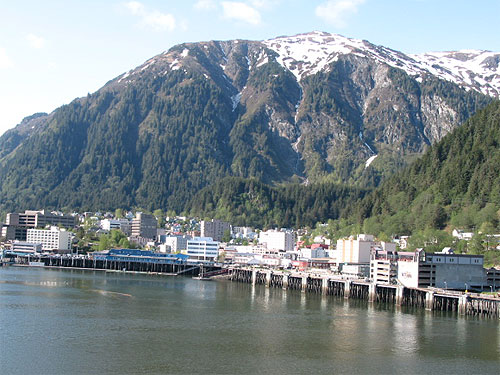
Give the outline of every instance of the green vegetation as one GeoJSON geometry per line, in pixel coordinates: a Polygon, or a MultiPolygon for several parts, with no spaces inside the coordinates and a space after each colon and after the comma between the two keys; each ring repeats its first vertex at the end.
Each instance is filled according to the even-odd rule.
{"type": "Polygon", "coordinates": [[[103,234],[99,236],[99,242],[94,246],[94,250],[100,250],[98,251],[107,250],[113,248],[126,248],[130,249],[132,248],[136,248],[136,244],[129,242],[126,235],[122,232],[118,230],[112,230],[107,234],[103,234]]]}
{"type": "Polygon", "coordinates": [[[353,204],[367,192],[363,189],[351,188],[330,183],[314,184],[308,186],[296,184],[279,187],[271,187],[255,179],[225,178],[199,192],[188,204],[186,210],[190,215],[202,217],[206,216],[229,221],[234,225],[251,226],[262,228],[281,227],[297,227],[312,226],[317,222],[340,217],[341,211],[348,205],[353,204]]]}

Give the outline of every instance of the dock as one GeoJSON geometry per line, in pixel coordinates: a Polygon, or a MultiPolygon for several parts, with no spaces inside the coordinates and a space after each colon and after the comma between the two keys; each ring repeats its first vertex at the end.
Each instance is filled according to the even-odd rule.
{"type": "Polygon", "coordinates": [[[199,276],[201,270],[210,275],[220,272],[221,268],[214,265],[200,264],[189,262],[180,262],[172,259],[158,260],[145,259],[144,261],[137,260],[137,258],[114,260],[102,259],[98,259],[87,257],[65,256],[41,255],[36,256],[24,257],[18,257],[17,262],[13,265],[24,266],[32,266],[49,268],[74,269],[114,272],[154,274],[170,276],[184,275],[194,277],[199,276]]]}
{"type": "Polygon", "coordinates": [[[254,285],[264,285],[271,288],[281,288],[287,290],[297,290],[307,293],[314,293],[343,298],[365,300],[375,303],[388,303],[403,306],[420,308],[432,311],[449,311],[456,312],[461,315],[478,316],[492,318],[500,318],[500,298],[474,293],[470,293],[432,288],[410,288],[402,285],[378,284],[367,281],[355,280],[347,280],[335,275],[320,274],[312,272],[289,272],[276,270],[244,268],[229,268],[227,276],[230,281],[248,283],[254,285]]]}

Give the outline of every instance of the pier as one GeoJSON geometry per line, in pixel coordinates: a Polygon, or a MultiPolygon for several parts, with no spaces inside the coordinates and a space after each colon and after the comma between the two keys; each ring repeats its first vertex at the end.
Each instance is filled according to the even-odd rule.
{"type": "Polygon", "coordinates": [[[129,259],[99,259],[87,257],[40,255],[39,256],[19,257],[17,259],[16,265],[33,265],[51,268],[67,268],[121,272],[136,273],[143,273],[175,276],[179,275],[192,276],[199,276],[203,272],[205,276],[211,276],[226,272],[222,272],[221,267],[217,267],[209,264],[199,264],[192,262],[180,261],[176,259],[140,259],[132,257],[129,259]]]}
{"type": "Polygon", "coordinates": [[[409,307],[420,308],[432,311],[446,311],[455,312],[462,315],[478,316],[492,318],[500,318],[500,298],[492,297],[474,293],[469,293],[431,288],[409,288],[401,285],[377,284],[365,281],[353,280],[347,280],[331,275],[302,272],[290,272],[264,269],[242,268],[228,268],[227,278],[232,281],[283,289],[296,290],[306,293],[313,293],[349,299],[365,300],[375,303],[385,303],[409,307]]]}

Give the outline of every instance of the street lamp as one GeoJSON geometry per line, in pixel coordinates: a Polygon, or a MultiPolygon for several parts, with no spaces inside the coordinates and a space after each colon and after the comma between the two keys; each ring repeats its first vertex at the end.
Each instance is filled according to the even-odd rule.
{"type": "Polygon", "coordinates": [[[446,290],[447,288],[447,283],[448,282],[444,281],[445,287],[446,290]]]}

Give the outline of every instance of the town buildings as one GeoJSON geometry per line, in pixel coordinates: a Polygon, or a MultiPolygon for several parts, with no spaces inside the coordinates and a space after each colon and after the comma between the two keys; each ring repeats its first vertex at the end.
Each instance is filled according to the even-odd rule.
{"type": "Polygon", "coordinates": [[[202,220],[200,224],[201,237],[209,237],[216,241],[222,241],[223,238],[226,231],[230,232],[231,228],[229,223],[215,219],[213,219],[210,221],[202,220]]]}
{"type": "Polygon", "coordinates": [[[13,241],[11,249],[14,253],[19,254],[30,254],[41,253],[42,251],[42,245],[39,243],[31,243],[19,241],[13,241]]]}
{"type": "Polygon", "coordinates": [[[109,231],[114,230],[118,230],[122,231],[125,235],[130,236],[131,234],[131,224],[129,220],[127,219],[104,219],[100,221],[100,227],[104,230],[109,231]]]}
{"type": "Polygon", "coordinates": [[[159,242],[164,245],[168,246],[168,252],[166,247],[165,249],[166,252],[176,253],[181,252],[187,249],[187,241],[192,237],[185,235],[160,235],[159,238],[159,242]]]}
{"type": "Polygon", "coordinates": [[[27,229],[27,243],[34,244],[41,244],[42,250],[45,251],[68,252],[71,250],[71,246],[72,242],[73,234],[63,229],[59,229],[58,227],[53,226],[49,229],[27,229]]]}
{"type": "Polygon", "coordinates": [[[293,232],[288,230],[269,230],[267,231],[263,231],[259,233],[259,238],[258,243],[266,245],[267,249],[274,249],[286,252],[288,251],[292,251],[294,248],[295,237],[293,232]]]}
{"type": "Polygon", "coordinates": [[[140,212],[138,212],[132,221],[131,226],[131,237],[139,238],[143,238],[149,240],[156,239],[157,233],[157,219],[152,215],[140,212]]]}
{"type": "Polygon", "coordinates": [[[67,228],[73,228],[76,224],[76,220],[74,216],[48,212],[44,210],[39,211],[27,210],[23,213],[7,213],[6,218],[5,225],[2,227],[1,234],[6,240],[12,240],[27,241],[27,230],[30,228],[44,228],[49,225],[55,225],[67,228]]]}
{"type": "Polygon", "coordinates": [[[185,252],[191,259],[209,261],[214,261],[218,257],[219,251],[219,242],[214,240],[209,237],[197,237],[187,240],[187,247],[185,252]]]}
{"type": "Polygon", "coordinates": [[[36,211],[27,210],[23,213],[8,213],[6,216],[6,225],[20,226],[30,228],[43,228],[48,225],[61,226],[67,228],[73,228],[76,224],[75,216],[65,215],[58,215],[44,211],[46,210],[36,211]]]}

